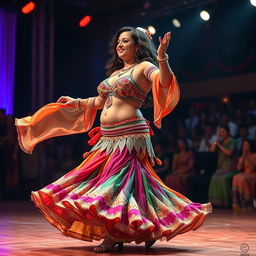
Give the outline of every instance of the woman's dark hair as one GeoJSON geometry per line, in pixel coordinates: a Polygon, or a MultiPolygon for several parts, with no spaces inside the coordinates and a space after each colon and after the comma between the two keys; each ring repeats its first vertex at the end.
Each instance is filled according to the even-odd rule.
{"type": "Polygon", "coordinates": [[[123,27],[116,32],[111,41],[109,45],[111,57],[107,62],[105,67],[107,70],[107,76],[108,76],[116,70],[119,69],[123,68],[124,65],[122,60],[118,57],[116,50],[116,45],[117,47],[119,37],[121,33],[128,31],[132,32],[132,37],[136,45],[140,46],[139,47],[136,53],[136,62],[139,63],[143,61],[148,61],[158,66],[158,64],[156,58],[156,49],[153,43],[144,32],[132,27],[123,27]]]}
{"type": "Polygon", "coordinates": [[[219,130],[221,128],[225,129],[230,135],[230,130],[228,125],[223,125],[223,124],[219,126],[219,130]]]}

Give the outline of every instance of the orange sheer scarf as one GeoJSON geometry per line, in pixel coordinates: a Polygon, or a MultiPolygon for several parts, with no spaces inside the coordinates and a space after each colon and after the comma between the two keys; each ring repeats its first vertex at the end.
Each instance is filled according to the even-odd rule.
{"type": "Polygon", "coordinates": [[[175,76],[173,75],[169,86],[165,88],[161,87],[161,85],[159,79],[159,72],[154,78],[152,88],[153,99],[154,105],[154,123],[157,128],[161,129],[161,123],[162,119],[166,116],[174,109],[178,102],[180,98],[180,92],[178,84],[175,76]]]}
{"type": "Polygon", "coordinates": [[[50,138],[60,136],[81,133],[88,131],[92,126],[94,122],[97,110],[93,106],[94,98],[88,98],[85,102],[85,109],[81,110],[76,108],[74,105],[59,103],[53,103],[45,105],[36,112],[33,115],[18,119],[15,119],[15,124],[17,129],[19,145],[24,152],[31,154],[35,146],[40,142],[50,138]]]}

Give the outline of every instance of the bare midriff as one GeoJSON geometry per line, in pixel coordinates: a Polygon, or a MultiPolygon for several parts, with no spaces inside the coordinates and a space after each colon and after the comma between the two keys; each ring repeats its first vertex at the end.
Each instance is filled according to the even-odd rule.
{"type": "MultiPolygon", "coordinates": [[[[139,117],[143,117],[143,116],[140,110],[142,103],[137,101],[133,99],[124,98],[120,98],[116,97],[113,94],[112,99],[112,105],[108,108],[106,108],[106,104],[104,107],[101,114],[100,118],[100,122],[103,124],[108,124],[125,121],[126,120],[135,118],[139,117]]],[[[134,69],[133,77],[135,81],[139,84],[141,88],[144,92],[148,92],[150,89],[150,83],[144,76],[141,69],[139,67],[138,69],[134,69]]],[[[114,84],[117,78],[115,76],[115,79],[108,81],[112,84],[114,84]]]]}
{"type": "Polygon", "coordinates": [[[104,107],[101,113],[100,120],[101,124],[108,124],[120,122],[138,117],[143,117],[143,116],[140,110],[141,104],[133,100],[131,100],[125,99],[125,100],[117,98],[118,97],[113,97],[112,99],[112,103],[111,107],[108,108],[104,107]]]}

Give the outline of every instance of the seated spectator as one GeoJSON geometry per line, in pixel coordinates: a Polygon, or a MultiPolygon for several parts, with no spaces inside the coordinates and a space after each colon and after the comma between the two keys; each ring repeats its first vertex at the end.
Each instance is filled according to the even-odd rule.
{"type": "Polygon", "coordinates": [[[239,126],[242,126],[243,120],[243,114],[241,110],[242,109],[236,109],[235,113],[234,114],[234,119],[233,119],[235,123],[239,126]]]}
{"type": "Polygon", "coordinates": [[[243,143],[243,151],[241,157],[240,156],[237,166],[237,170],[241,172],[237,174],[233,177],[232,189],[233,197],[233,209],[249,208],[253,208],[253,202],[256,198],[256,153],[254,153],[254,146],[253,142],[249,140],[245,140],[243,143]]]}
{"type": "Polygon", "coordinates": [[[209,111],[207,113],[208,118],[208,122],[210,122],[213,126],[217,125],[218,121],[220,118],[220,109],[219,109],[220,107],[218,103],[217,102],[213,103],[214,102],[210,103],[209,107],[210,107],[209,111]]]}
{"type": "Polygon", "coordinates": [[[232,177],[238,172],[235,171],[236,155],[236,143],[234,139],[230,135],[228,126],[221,125],[217,133],[216,140],[211,146],[211,153],[217,150],[218,158],[217,169],[214,174],[211,178],[209,189],[209,200],[214,206],[228,208],[232,206],[231,184],[232,177]],[[219,137],[222,139],[219,141],[219,137]]]}
{"type": "Polygon", "coordinates": [[[200,140],[194,137],[192,140],[192,147],[191,148],[194,152],[199,150],[200,142],[200,140]]]}
{"type": "Polygon", "coordinates": [[[214,135],[214,133],[213,126],[209,124],[208,123],[205,127],[204,131],[204,135],[200,142],[200,145],[198,151],[201,152],[209,152],[210,150],[211,145],[216,141],[216,135],[214,135]]]}
{"type": "Polygon", "coordinates": [[[184,195],[188,195],[189,185],[189,180],[194,174],[194,156],[193,152],[189,150],[188,145],[186,140],[180,138],[178,141],[178,153],[174,155],[173,160],[172,174],[168,175],[166,178],[165,182],[167,186],[174,190],[179,192],[184,195]]]}
{"type": "Polygon", "coordinates": [[[179,139],[180,138],[186,140],[186,144],[187,144],[189,149],[193,148],[192,147],[192,140],[187,137],[187,135],[186,130],[184,126],[179,126],[178,129],[177,134],[179,139]]]}
{"type": "Polygon", "coordinates": [[[195,129],[199,122],[199,119],[197,115],[196,114],[195,109],[194,107],[190,107],[189,110],[188,116],[185,120],[186,129],[187,131],[189,136],[191,136],[192,133],[194,129],[195,129]]]}
{"type": "Polygon", "coordinates": [[[229,128],[230,134],[234,139],[237,135],[238,128],[237,124],[232,121],[231,121],[230,117],[227,113],[223,113],[221,117],[220,123],[222,124],[220,125],[227,125],[229,128]]]}
{"type": "Polygon", "coordinates": [[[236,140],[237,148],[238,153],[240,154],[242,152],[242,148],[243,142],[247,139],[249,139],[248,133],[248,129],[246,125],[241,125],[239,129],[239,136],[236,140]]]}
{"type": "Polygon", "coordinates": [[[219,123],[217,118],[215,114],[210,114],[208,118],[208,123],[212,125],[212,127],[216,128],[218,124],[219,123]]]}
{"type": "MultiPolygon", "coordinates": [[[[195,129],[195,132],[196,139],[200,139],[199,140],[203,137],[205,131],[205,127],[207,124],[207,116],[206,111],[205,113],[204,111],[200,113],[199,118],[199,122],[195,129]]],[[[195,137],[193,138],[194,140],[195,138],[195,137]]]]}
{"type": "Polygon", "coordinates": [[[255,139],[256,129],[255,121],[252,115],[248,115],[246,119],[246,124],[248,128],[248,135],[249,139],[253,140],[255,139]]]}
{"type": "Polygon", "coordinates": [[[199,150],[200,144],[200,142],[203,137],[205,128],[207,124],[207,117],[206,112],[201,112],[199,116],[199,122],[195,129],[193,130],[191,134],[192,144],[192,149],[194,152],[199,150]]]}

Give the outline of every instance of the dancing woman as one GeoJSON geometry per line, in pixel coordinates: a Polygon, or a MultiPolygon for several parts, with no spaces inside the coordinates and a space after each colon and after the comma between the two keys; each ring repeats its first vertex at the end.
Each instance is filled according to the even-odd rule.
{"type": "Polygon", "coordinates": [[[92,149],[84,154],[84,161],[77,167],[56,181],[37,191],[32,191],[32,199],[48,221],[66,235],[86,241],[99,240],[103,239],[102,243],[93,250],[97,252],[111,252],[117,243],[121,247],[124,242],[144,242],[147,248],[153,245],[156,240],[164,237],[168,240],[179,234],[196,229],[202,224],[207,214],[211,212],[211,203],[204,204],[194,203],[184,196],[168,187],[158,178],[153,169],[154,162],[161,163],[155,155],[150,138],[152,132],[148,123],[143,117],[140,110],[148,92],[152,90],[154,105],[154,124],[161,129],[161,119],[171,112],[178,102],[179,98],[179,88],[175,77],[168,63],[168,57],[166,53],[170,40],[170,32],[166,33],[163,38],[159,38],[159,46],[157,52],[154,47],[149,34],[146,30],[139,28],[124,27],[117,31],[111,43],[112,57],[107,64],[108,77],[97,86],[99,96],[85,99],[75,99],[65,96],[60,98],[57,103],[48,104],[36,112],[33,116],[15,120],[19,135],[19,143],[24,151],[31,153],[36,144],[51,137],[84,132],[92,128],[97,109],[103,109],[100,118],[101,126],[93,129],[89,132],[90,139],[88,144],[93,145],[92,149]]]}

